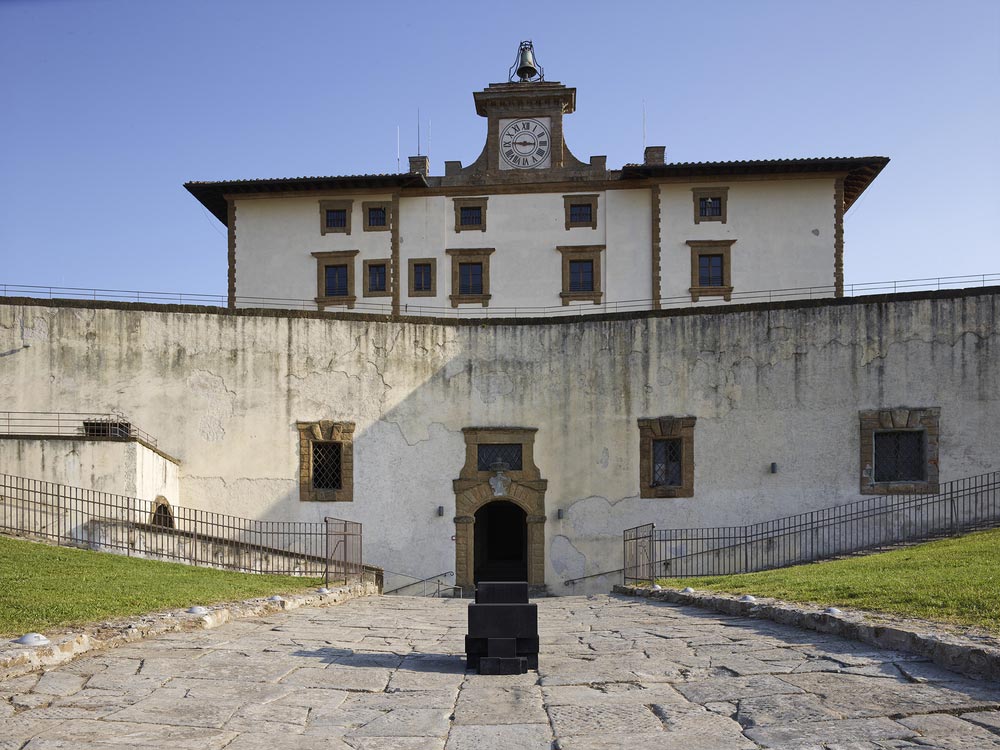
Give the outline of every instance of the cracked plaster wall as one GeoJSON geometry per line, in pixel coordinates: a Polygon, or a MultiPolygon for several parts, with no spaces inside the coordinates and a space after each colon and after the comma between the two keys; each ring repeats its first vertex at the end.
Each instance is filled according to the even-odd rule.
{"type": "MultiPolygon", "coordinates": [[[[653,520],[659,527],[736,525],[858,499],[858,410],[902,405],[941,407],[941,476],[944,481],[1000,468],[995,430],[1000,414],[995,294],[625,320],[600,320],[532,325],[447,325],[348,320],[0,305],[0,352],[20,341],[21,319],[49,336],[0,361],[0,409],[124,412],[180,461],[180,505],[269,519],[318,520],[328,515],[365,523],[365,561],[418,577],[455,569],[452,484],[464,460],[463,426],[536,426],[535,458],[547,485],[546,581],[554,593],[566,593],[561,580],[621,566],[621,529],[653,520]],[[328,504],[299,502],[296,422],[320,419],[355,422],[355,502],[328,504]],[[664,415],[695,415],[695,490],[693,498],[639,499],[637,418],[664,415]]],[[[592,585],[606,590],[609,578],[592,585]]]]}

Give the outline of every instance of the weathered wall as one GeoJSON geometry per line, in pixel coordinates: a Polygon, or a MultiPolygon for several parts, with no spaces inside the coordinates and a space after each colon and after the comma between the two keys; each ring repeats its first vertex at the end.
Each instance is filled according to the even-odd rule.
{"type": "MultiPolygon", "coordinates": [[[[93,440],[81,439],[10,437],[0,437],[0,473],[44,480],[66,485],[154,501],[159,496],[163,496],[172,504],[178,504],[179,492],[178,467],[176,463],[136,441],[93,440]]],[[[5,369],[0,364],[0,374],[5,369]]]]}
{"type": "Polygon", "coordinates": [[[1000,403],[996,293],[947,293],[672,315],[511,325],[386,322],[373,320],[1,304],[0,351],[15,352],[0,361],[0,410],[122,411],[157,437],[162,448],[181,459],[181,504],[260,518],[316,520],[331,515],[365,523],[365,562],[425,577],[455,567],[452,483],[464,461],[463,426],[536,426],[535,461],[549,483],[545,499],[546,581],[555,593],[566,593],[561,580],[621,566],[621,529],[651,521],[662,527],[740,524],[858,499],[859,409],[940,406],[940,464],[942,481],[998,468],[1000,403]],[[296,420],[354,421],[355,502],[334,505],[298,501],[296,420]],[[665,415],[695,415],[695,496],[675,499],[639,499],[637,418],[665,415]],[[34,332],[30,348],[22,349],[22,332],[34,332]]]}

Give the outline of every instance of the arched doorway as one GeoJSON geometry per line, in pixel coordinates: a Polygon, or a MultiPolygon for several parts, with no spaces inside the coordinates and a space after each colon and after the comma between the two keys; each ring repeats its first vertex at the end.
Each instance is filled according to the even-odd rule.
{"type": "Polygon", "coordinates": [[[476,511],[474,527],[474,582],[487,581],[524,581],[528,580],[527,541],[527,513],[511,501],[497,500],[484,505],[476,511]]]}

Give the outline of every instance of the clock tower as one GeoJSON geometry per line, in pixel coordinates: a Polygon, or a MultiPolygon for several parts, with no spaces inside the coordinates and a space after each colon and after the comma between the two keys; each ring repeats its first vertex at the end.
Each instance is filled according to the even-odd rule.
{"type": "Polygon", "coordinates": [[[487,138],[483,151],[474,163],[463,168],[460,162],[445,162],[444,185],[545,182],[584,178],[599,179],[606,177],[606,157],[592,157],[589,164],[579,161],[567,148],[563,135],[563,116],[575,112],[577,90],[556,82],[523,79],[516,82],[490,84],[485,90],[473,92],[477,114],[487,119],[487,138]]]}

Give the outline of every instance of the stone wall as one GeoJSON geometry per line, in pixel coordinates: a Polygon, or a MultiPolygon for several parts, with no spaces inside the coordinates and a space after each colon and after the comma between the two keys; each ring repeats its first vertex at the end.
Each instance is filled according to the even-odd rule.
{"type": "MultiPolygon", "coordinates": [[[[996,289],[988,289],[589,318],[581,321],[498,322],[388,321],[349,315],[235,312],[120,304],[8,301],[0,305],[0,351],[16,351],[0,365],[0,410],[123,411],[157,437],[162,448],[181,460],[181,505],[264,519],[313,520],[334,516],[364,523],[366,562],[421,577],[456,569],[455,481],[466,460],[465,427],[535,427],[534,456],[544,488],[544,578],[553,593],[566,593],[562,580],[621,567],[621,529],[652,521],[662,528],[739,525],[860,499],[859,412],[900,406],[940,409],[939,468],[942,482],[999,468],[996,428],[1000,415],[996,289]],[[638,419],[696,416],[692,497],[640,498],[638,419]],[[301,502],[297,422],[353,422],[354,491],[352,503],[301,502]],[[25,332],[36,332],[29,348],[21,348],[25,332]]],[[[592,588],[605,590],[620,577],[593,578],[592,588]]]]}

